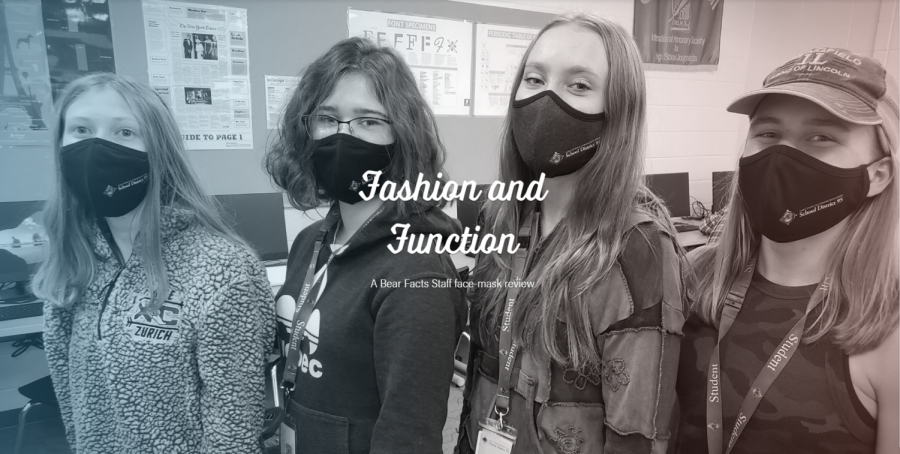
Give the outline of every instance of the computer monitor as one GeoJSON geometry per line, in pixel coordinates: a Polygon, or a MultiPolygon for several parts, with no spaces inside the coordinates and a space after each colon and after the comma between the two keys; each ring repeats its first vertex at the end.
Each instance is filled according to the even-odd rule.
{"type": "Polygon", "coordinates": [[[49,245],[43,219],[43,201],[22,201],[20,202],[0,202],[0,300],[10,297],[21,296],[27,292],[26,285],[49,253],[49,245]]]}
{"type": "Polygon", "coordinates": [[[729,193],[731,185],[732,171],[712,172],[712,195],[713,199],[712,204],[712,210],[714,213],[719,211],[727,206],[729,199],[729,193]]]}
{"type": "Polygon", "coordinates": [[[484,203],[487,199],[487,192],[490,185],[476,185],[476,189],[481,192],[481,197],[477,200],[472,200],[468,198],[469,191],[466,191],[464,199],[457,202],[457,218],[460,222],[463,228],[469,227],[470,233],[474,233],[479,220],[479,216],[484,203]]]}
{"type": "Polygon", "coordinates": [[[225,219],[236,231],[256,252],[262,261],[286,260],[289,254],[285,221],[283,197],[281,193],[260,193],[258,194],[240,194],[215,196],[223,210],[225,219]]]}
{"type": "Polygon", "coordinates": [[[648,187],[654,194],[663,199],[669,211],[670,216],[677,217],[686,216],[690,215],[689,173],[670,173],[668,174],[650,174],[646,175],[646,183],[648,187]]]}

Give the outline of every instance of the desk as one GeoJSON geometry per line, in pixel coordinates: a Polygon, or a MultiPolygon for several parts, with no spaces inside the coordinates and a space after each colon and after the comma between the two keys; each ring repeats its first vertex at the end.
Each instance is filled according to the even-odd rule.
{"type": "Polygon", "coordinates": [[[43,316],[36,316],[32,317],[0,321],[0,339],[7,337],[33,333],[42,332],[43,328],[43,316]]]}
{"type": "MultiPolygon", "coordinates": [[[[32,317],[0,321],[0,339],[7,337],[33,333],[42,332],[43,328],[43,316],[32,317]]],[[[267,276],[273,289],[273,295],[284,282],[286,270],[286,266],[266,267],[267,276]]]]}
{"type": "Polygon", "coordinates": [[[710,237],[703,234],[698,230],[694,231],[680,232],[676,233],[676,239],[681,246],[687,250],[693,249],[693,248],[705,245],[710,237]]]}
{"type": "MultiPolygon", "coordinates": [[[[676,232],[676,241],[686,250],[690,250],[697,247],[705,245],[707,242],[709,237],[698,230],[692,230],[694,231],[676,232]]],[[[701,221],[678,218],[672,218],[673,222],[687,223],[699,226],[701,221]]]]}

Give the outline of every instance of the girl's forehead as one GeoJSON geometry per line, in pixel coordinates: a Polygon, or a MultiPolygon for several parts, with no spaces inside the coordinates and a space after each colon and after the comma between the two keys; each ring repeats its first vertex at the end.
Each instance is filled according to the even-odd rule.
{"type": "Polygon", "coordinates": [[[534,44],[526,62],[527,65],[537,64],[554,68],[566,68],[574,66],[584,67],[598,73],[602,73],[608,71],[606,48],[603,40],[597,32],[579,24],[561,24],[546,30],[537,40],[534,44]]]}
{"type": "Polygon", "coordinates": [[[102,87],[89,90],[81,94],[71,103],[66,111],[66,118],[82,117],[90,119],[100,120],[106,118],[127,118],[134,119],[135,117],[130,107],[119,93],[107,87],[102,87]]]}
{"type": "Polygon", "coordinates": [[[320,110],[325,111],[340,111],[337,113],[354,114],[363,114],[376,112],[384,114],[386,110],[375,94],[371,83],[365,75],[352,73],[343,75],[337,82],[328,97],[321,103],[320,110]]]}

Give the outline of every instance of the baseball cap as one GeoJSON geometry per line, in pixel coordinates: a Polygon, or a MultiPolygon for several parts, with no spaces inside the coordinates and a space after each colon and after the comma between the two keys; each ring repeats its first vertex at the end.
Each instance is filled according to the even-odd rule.
{"type": "Polygon", "coordinates": [[[730,112],[751,115],[766,94],[783,94],[801,97],[817,104],[838,117],[855,124],[870,125],[882,124],[880,104],[889,103],[893,112],[897,112],[897,101],[896,84],[877,60],[839,48],[814,48],[788,61],[771,72],[763,81],[763,88],[751,91],[735,99],[726,109],[730,112]]]}

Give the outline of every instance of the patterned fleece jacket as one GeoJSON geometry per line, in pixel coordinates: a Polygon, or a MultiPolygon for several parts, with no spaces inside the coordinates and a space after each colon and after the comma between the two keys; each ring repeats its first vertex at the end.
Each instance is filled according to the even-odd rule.
{"type": "Polygon", "coordinates": [[[94,278],[81,299],[67,309],[45,303],[45,338],[46,352],[70,445],[75,453],[259,453],[257,438],[262,429],[264,402],[264,365],[274,331],[274,302],[263,266],[248,249],[213,234],[199,224],[189,212],[166,207],[162,214],[163,254],[171,291],[158,313],[148,314],[140,312],[150,297],[139,253],[140,244],[135,244],[135,252],[123,267],[99,228],[95,229],[94,250],[97,265],[94,278]]]}

